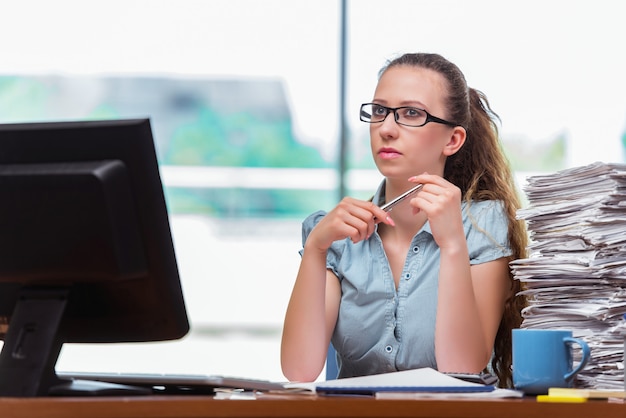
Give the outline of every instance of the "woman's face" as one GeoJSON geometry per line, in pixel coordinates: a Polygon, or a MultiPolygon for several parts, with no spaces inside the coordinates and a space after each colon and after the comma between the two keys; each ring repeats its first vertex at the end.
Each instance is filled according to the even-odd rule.
{"type": "MultiPolygon", "coordinates": [[[[448,154],[446,146],[450,140],[455,128],[443,124],[430,122],[420,127],[412,127],[397,124],[391,112],[383,122],[370,124],[371,147],[374,160],[379,170],[386,178],[406,181],[409,177],[426,172],[433,174],[443,175],[445,160],[448,154]]],[[[446,85],[444,77],[433,70],[408,66],[398,66],[387,69],[380,79],[371,102],[393,108],[405,106],[421,108],[433,115],[443,119],[447,117],[444,101],[446,94],[446,85]]]]}

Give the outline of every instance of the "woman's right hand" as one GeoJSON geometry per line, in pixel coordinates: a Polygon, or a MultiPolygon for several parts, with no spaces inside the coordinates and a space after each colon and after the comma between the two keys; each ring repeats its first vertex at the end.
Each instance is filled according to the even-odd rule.
{"type": "Polygon", "coordinates": [[[290,381],[314,381],[323,369],[326,360],[328,346],[337,320],[341,296],[341,287],[340,280],[327,266],[327,251],[333,242],[347,238],[356,243],[365,239],[374,233],[376,223],[383,222],[393,226],[393,222],[387,213],[371,202],[346,197],[333,209],[321,218],[309,234],[305,243],[299,270],[286,313],[281,346],[281,366],[284,374],[290,381]]]}
{"type": "Polygon", "coordinates": [[[338,205],[324,216],[311,232],[305,244],[321,251],[326,251],[334,241],[350,238],[353,243],[368,239],[372,234],[377,223],[385,223],[391,226],[394,226],[393,220],[389,217],[387,213],[370,201],[365,201],[349,197],[344,197],[338,205]]]}

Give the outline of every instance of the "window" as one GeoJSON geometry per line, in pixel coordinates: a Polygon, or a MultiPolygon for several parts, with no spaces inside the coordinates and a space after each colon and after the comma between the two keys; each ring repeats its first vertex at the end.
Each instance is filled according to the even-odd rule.
{"type": "Polygon", "coordinates": [[[626,104],[626,55],[618,53],[626,28],[621,21],[626,5],[605,0],[593,4],[577,0],[502,2],[496,0],[392,1],[347,0],[346,110],[339,109],[341,0],[298,2],[287,0],[113,0],[106,2],[24,0],[5,5],[0,33],[3,62],[0,72],[0,122],[106,118],[151,117],[170,211],[179,267],[192,324],[192,333],[181,342],[109,347],[69,346],[73,354],[60,362],[60,369],[92,371],[97,354],[99,371],[180,372],[238,375],[280,380],[279,349],[283,315],[299,263],[300,223],[306,214],[318,209],[328,209],[337,201],[339,177],[337,170],[340,113],[346,117],[348,138],[347,193],[364,198],[372,195],[380,178],[371,161],[367,126],[358,119],[358,105],[371,100],[379,69],[397,53],[412,51],[438,52],[460,65],[470,85],[484,91],[502,120],[501,132],[507,153],[522,182],[526,173],[556,170],[599,160],[619,161],[623,159],[626,104]]]}

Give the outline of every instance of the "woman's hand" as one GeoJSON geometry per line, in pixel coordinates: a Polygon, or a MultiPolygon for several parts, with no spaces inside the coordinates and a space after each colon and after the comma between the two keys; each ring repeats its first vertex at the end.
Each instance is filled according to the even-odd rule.
{"type": "Polygon", "coordinates": [[[281,346],[281,364],[283,372],[289,380],[312,381],[316,379],[323,368],[326,359],[328,346],[337,320],[341,296],[341,287],[340,282],[333,272],[327,269],[327,251],[334,241],[349,238],[355,243],[368,238],[374,232],[376,223],[381,221],[393,226],[393,222],[387,213],[371,202],[346,197],[320,220],[307,237],[299,270],[286,313],[281,346]]]}
{"type": "Polygon", "coordinates": [[[466,247],[461,211],[461,190],[455,185],[437,175],[432,175],[425,173],[410,178],[409,181],[415,183],[422,183],[424,187],[409,201],[415,213],[423,211],[428,218],[433,236],[439,247],[443,250],[451,248],[454,249],[461,245],[466,247]]]}
{"type": "Polygon", "coordinates": [[[369,238],[374,231],[376,224],[381,222],[394,226],[393,220],[389,217],[387,213],[374,204],[373,202],[360,200],[349,197],[345,197],[338,205],[324,216],[311,232],[307,240],[307,246],[311,246],[321,251],[326,251],[334,241],[350,238],[353,243],[369,238]]]}

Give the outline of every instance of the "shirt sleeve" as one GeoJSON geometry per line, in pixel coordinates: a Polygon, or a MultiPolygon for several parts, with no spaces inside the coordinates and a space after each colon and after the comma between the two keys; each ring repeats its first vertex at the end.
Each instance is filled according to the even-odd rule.
{"type": "MultiPolygon", "coordinates": [[[[342,240],[340,241],[335,241],[327,251],[326,264],[327,269],[331,269],[336,276],[340,277],[338,270],[339,261],[341,258],[346,243],[342,240]]],[[[326,214],[326,212],[320,210],[308,216],[302,223],[302,249],[298,252],[302,256],[304,249],[304,245],[309,235],[313,229],[326,214]]]]}
{"type": "Polygon", "coordinates": [[[479,201],[470,205],[468,222],[469,228],[466,236],[471,265],[480,264],[512,255],[508,235],[508,218],[501,201],[479,201]]]}

